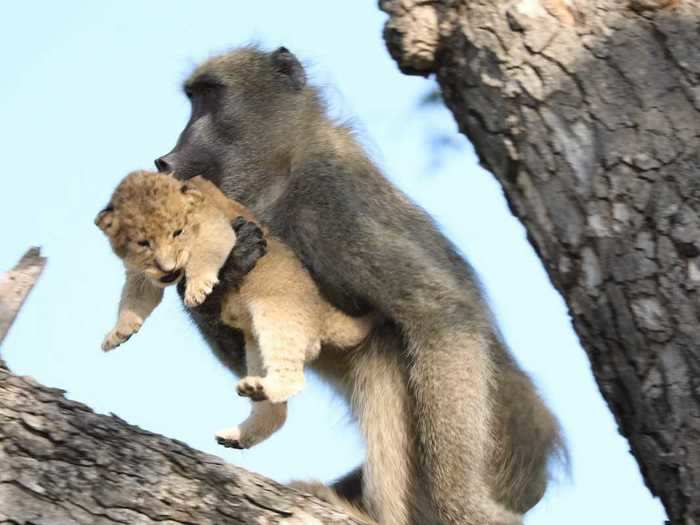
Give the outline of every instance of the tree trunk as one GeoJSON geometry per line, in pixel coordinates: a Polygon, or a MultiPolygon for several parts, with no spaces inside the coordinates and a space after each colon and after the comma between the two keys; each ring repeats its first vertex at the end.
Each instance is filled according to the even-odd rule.
{"type": "MultiPolygon", "coordinates": [[[[102,525],[119,523],[134,525],[154,523],[165,524],[269,524],[302,525],[359,523],[345,514],[314,498],[225,463],[221,459],[192,449],[183,443],[141,430],[115,417],[96,414],[83,404],[65,399],[62,391],[41,386],[30,378],[14,376],[0,359],[0,524],[39,525],[79,524],[102,525]]],[[[12,271],[0,277],[0,338],[9,327],[45,263],[37,249],[31,249],[12,271]]]]}
{"type": "Polygon", "coordinates": [[[390,15],[384,35],[391,54],[405,73],[437,76],[444,98],[462,130],[473,143],[483,165],[499,179],[514,214],[522,221],[553,282],[567,302],[577,332],[589,356],[598,385],[629,442],[651,492],[660,497],[673,524],[700,524],[700,333],[699,315],[700,257],[700,189],[698,143],[700,132],[700,4],[695,0],[381,0],[380,7],[390,15]]]}

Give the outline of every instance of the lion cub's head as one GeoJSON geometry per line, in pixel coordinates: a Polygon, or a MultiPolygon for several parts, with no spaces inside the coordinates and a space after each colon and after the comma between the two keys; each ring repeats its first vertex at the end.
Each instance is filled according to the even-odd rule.
{"type": "Polygon", "coordinates": [[[195,212],[204,199],[203,195],[190,184],[177,180],[171,175],[145,171],[135,171],[124,178],[115,190],[108,206],[97,215],[95,222],[108,237],[115,253],[122,259],[128,269],[144,273],[153,283],[163,287],[173,284],[179,280],[189,259],[192,243],[199,229],[195,212]]]}

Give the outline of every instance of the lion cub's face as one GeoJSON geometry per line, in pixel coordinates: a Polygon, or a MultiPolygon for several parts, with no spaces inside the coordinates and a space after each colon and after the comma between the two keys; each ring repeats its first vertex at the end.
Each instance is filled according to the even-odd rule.
{"type": "Polygon", "coordinates": [[[192,244],[200,228],[196,222],[196,210],[203,200],[202,194],[190,185],[175,179],[172,175],[143,171],[138,171],[130,174],[120,183],[114,192],[108,206],[98,214],[95,222],[108,237],[115,253],[122,259],[128,269],[144,273],[154,284],[163,287],[176,283],[182,276],[190,256],[192,244]]]}

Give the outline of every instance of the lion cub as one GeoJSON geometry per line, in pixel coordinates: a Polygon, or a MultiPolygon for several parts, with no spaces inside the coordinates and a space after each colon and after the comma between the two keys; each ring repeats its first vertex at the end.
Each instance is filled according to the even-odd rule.
{"type": "MultiPolygon", "coordinates": [[[[114,252],[122,259],[126,269],[126,281],[123,287],[116,326],[107,335],[102,345],[104,351],[114,349],[139,330],[145,319],[161,301],[164,288],[185,279],[184,303],[191,307],[201,304],[219,281],[217,276],[237,239],[231,224],[238,216],[254,221],[252,213],[242,205],[229,199],[212,183],[200,177],[184,182],[165,174],[137,170],[130,174],[117,186],[107,207],[98,214],[95,222],[108,237],[114,252]]],[[[349,317],[323,300],[314,282],[290,248],[275,238],[268,238],[268,252],[247,275],[239,289],[225,290],[221,308],[221,321],[243,332],[245,339],[247,376],[242,378],[237,385],[238,394],[254,400],[250,415],[241,425],[217,433],[217,442],[235,448],[248,448],[264,440],[281,427],[286,420],[287,400],[304,387],[303,364],[317,358],[322,342],[345,348],[356,346],[366,338],[373,324],[374,315],[357,318],[349,317]]]]}

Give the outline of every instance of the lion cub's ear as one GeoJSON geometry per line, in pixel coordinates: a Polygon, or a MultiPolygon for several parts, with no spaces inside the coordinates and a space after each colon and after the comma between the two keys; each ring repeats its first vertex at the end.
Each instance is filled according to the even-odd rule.
{"type": "Polygon", "coordinates": [[[191,184],[183,183],[181,187],[181,191],[194,205],[199,204],[204,201],[204,195],[196,188],[191,184]]]}
{"type": "Polygon", "coordinates": [[[115,237],[119,229],[119,220],[118,215],[114,208],[114,206],[110,203],[102,210],[98,214],[94,222],[108,237],[115,237]]]}

